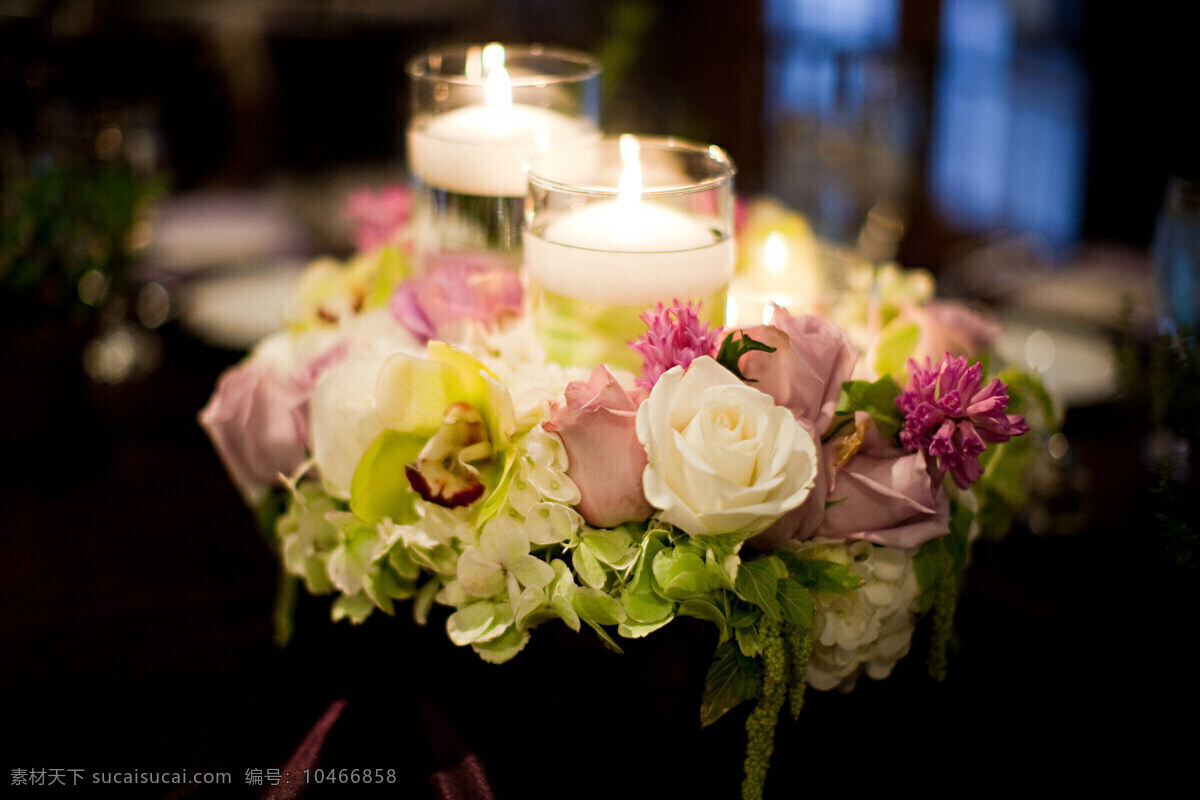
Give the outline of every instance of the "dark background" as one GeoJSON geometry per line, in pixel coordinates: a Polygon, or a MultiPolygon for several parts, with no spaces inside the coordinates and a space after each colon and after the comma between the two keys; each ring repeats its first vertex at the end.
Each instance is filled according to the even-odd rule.
{"type": "MultiPolygon", "coordinates": [[[[758,2],[643,0],[609,3],[598,0],[461,0],[401,3],[270,0],[244,4],[139,0],[13,0],[0,15],[0,97],[5,175],[48,153],[86,153],[96,128],[109,118],[144,118],[160,133],[161,157],[177,191],[212,185],[255,186],[281,173],[336,168],[347,164],[391,163],[403,177],[403,132],[408,106],[403,66],[410,57],[437,43],[484,40],[543,41],[597,53],[607,68],[602,122],[607,130],[668,133],[721,144],[739,163],[739,191],[755,194],[767,184],[764,78],[765,53],[780,34],[765,29],[758,2]]],[[[1086,80],[1086,163],[1081,241],[1108,240],[1147,245],[1168,175],[1200,176],[1200,159],[1193,144],[1200,133],[1191,105],[1194,77],[1191,38],[1200,23],[1200,4],[1191,0],[1148,0],[1132,8],[1073,0],[1010,4],[1037,8],[1052,22],[1032,34],[1017,33],[1022,50],[1057,47],[1079,62],[1086,80]]],[[[900,4],[899,51],[915,64],[931,88],[942,59],[939,43],[940,0],[909,0],[900,4]]],[[[926,204],[916,212],[904,262],[940,267],[956,232],[926,204]]]]}

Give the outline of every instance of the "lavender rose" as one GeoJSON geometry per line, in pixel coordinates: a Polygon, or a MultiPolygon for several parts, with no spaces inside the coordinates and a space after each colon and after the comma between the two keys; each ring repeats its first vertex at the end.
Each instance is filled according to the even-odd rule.
{"type": "Polygon", "coordinates": [[[636,432],[637,403],[603,364],[595,368],[587,382],[572,382],[566,387],[563,400],[552,405],[550,418],[542,424],[545,429],[560,436],[568,454],[567,474],[578,486],[581,496],[577,509],[587,522],[594,527],[610,527],[629,521],[647,520],[653,510],[643,494],[643,471],[648,460],[636,432]]]}
{"type": "Polygon", "coordinates": [[[889,445],[866,413],[857,412],[854,433],[834,439],[822,446],[817,482],[806,502],[750,542],[756,549],[769,550],[789,539],[805,540],[813,537],[838,540],[862,540],[889,547],[910,548],[949,531],[949,500],[938,479],[933,476],[922,453],[912,453],[889,445]]]}
{"type": "Polygon", "coordinates": [[[233,481],[249,504],[255,505],[261,501],[280,474],[290,474],[304,461],[306,453],[305,442],[308,434],[305,410],[308,399],[308,389],[288,374],[281,374],[259,360],[249,359],[223,373],[211,398],[199,415],[199,422],[208,434],[233,481]]]}
{"type": "Polygon", "coordinates": [[[784,308],[775,308],[770,326],[756,326],[744,329],[746,335],[775,348],[775,352],[752,351],[744,355],[739,364],[742,374],[753,381],[751,385],[771,396],[778,405],[788,408],[814,437],[822,435],[832,420],[842,383],[850,379],[857,356],[843,331],[829,320],[814,316],[792,316],[784,308]]]}
{"type": "Polygon", "coordinates": [[[505,318],[518,315],[521,310],[522,292],[518,276],[515,272],[483,256],[471,257],[456,255],[451,259],[443,259],[441,264],[431,259],[431,273],[404,282],[392,296],[389,307],[394,318],[422,343],[432,339],[453,340],[461,337],[465,325],[473,321],[492,327],[505,318]]]}
{"type": "Polygon", "coordinates": [[[818,537],[831,539],[862,540],[889,547],[910,548],[949,532],[949,502],[947,494],[929,473],[922,453],[860,452],[837,473],[835,484],[827,496],[823,520],[815,532],[818,537]]]}

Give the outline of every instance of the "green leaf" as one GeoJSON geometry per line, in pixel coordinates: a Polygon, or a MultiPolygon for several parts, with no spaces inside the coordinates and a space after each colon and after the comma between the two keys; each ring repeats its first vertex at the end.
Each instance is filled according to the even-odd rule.
{"type": "Polygon", "coordinates": [[[447,632],[449,637],[454,644],[461,646],[474,642],[485,636],[494,629],[497,613],[497,604],[486,601],[480,601],[461,607],[451,615],[447,621],[447,632]]]}
{"type": "Polygon", "coordinates": [[[968,535],[972,519],[972,511],[959,503],[953,503],[951,509],[950,532],[943,536],[927,541],[921,545],[913,559],[914,572],[921,590],[917,608],[918,613],[923,614],[930,610],[947,580],[960,574],[965,567],[968,543],[968,535]]]}
{"type": "Polygon", "coordinates": [[[570,599],[564,595],[556,594],[551,597],[549,605],[550,610],[557,616],[570,628],[575,632],[579,632],[581,627],[581,619],[571,603],[570,599]]]}
{"type": "Polygon", "coordinates": [[[340,595],[335,601],[331,610],[331,617],[334,622],[344,619],[348,619],[354,624],[362,624],[374,609],[374,605],[363,591],[353,595],[340,595]]]}
{"type": "Polygon", "coordinates": [[[885,437],[893,437],[898,433],[904,422],[903,414],[896,405],[896,399],[901,393],[901,388],[890,375],[886,375],[873,383],[859,380],[843,383],[836,410],[837,415],[852,414],[857,411],[865,411],[871,416],[885,437]]]}
{"type": "Polygon", "coordinates": [[[314,553],[305,561],[303,577],[306,589],[312,595],[322,595],[332,593],[335,589],[334,585],[329,576],[328,565],[329,553],[314,553]]]}
{"type": "Polygon", "coordinates": [[[761,685],[761,669],[755,660],[744,657],[733,642],[725,642],[718,647],[706,676],[706,682],[700,710],[701,725],[707,727],[741,702],[758,696],[761,685]]]}
{"type": "Polygon", "coordinates": [[[640,554],[635,563],[632,580],[630,584],[638,594],[654,591],[652,564],[658,553],[666,547],[665,540],[665,535],[660,532],[648,533],[641,543],[640,554]]]}
{"type": "Polygon", "coordinates": [[[775,348],[753,339],[743,331],[735,331],[726,336],[718,352],[716,360],[740,380],[749,383],[758,382],[754,380],[746,378],[740,371],[738,364],[741,356],[748,352],[759,351],[770,353],[775,352],[775,348]]]}
{"type": "Polygon", "coordinates": [[[758,608],[739,604],[735,604],[730,613],[729,618],[729,623],[732,628],[737,629],[755,625],[758,620],[762,618],[762,613],[758,608]]]}
{"type": "Polygon", "coordinates": [[[674,618],[674,613],[656,622],[640,622],[627,620],[618,625],[617,631],[621,637],[631,639],[642,638],[670,623],[674,618]]]}
{"type": "Polygon", "coordinates": [[[276,646],[281,648],[287,644],[291,637],[294,627],[294,614],[298,592],[299,581],[293,576],[288,573],[281,561],[279,568],[272,619],[274,623],[274,630],[273,641],[276,646]]]}
{"type": "Polygon", "coordinates": [[[365,582],[365,586],[377,603],[386,598],[397,600],[406,600],[412,598],[416,592],[415,575],[412,579],[398,574],[387,560],[381,560],[377,565],[378,572],[370,579],[365,582]]]}
{"type": "Polygon", "coordinates": [[[779,619],[780,611],[777,595],[779,578],[775,564],[769,559],[759,559],[754,561],[743,562],[738,571],[735,588],[740,597],[762,609],[771,619],[779,619]]]}
{"type": "Polygon", "coordinates": [[[623,569],[633,563],[639,551],[628,531],[623,528],[597,529],[587,530],[579,535],[580,540],[598,561],[618,570],[623,569]]]}
{"type": "Polygon", "coordinates": [[[629,618],[642,623],[653,623],[669,618],[675,609],[675,602],[662,597],[657,593],[648,588],[644,591],[639,591],[634,587],[626,586],[621,595],[621,600],[629,618]]]}
{"type": "Polygon", "coordinates": [[[406,579],[415,580],[420,576],[421,569],[409,554],[402,540],[397,540],[388,552],[387,560],[392,569],[400,576],[406,579]]]}
{"type": "Polygon", "coordinates": [[[741,561],[740,557],[735,554],[722,556],[710,548],[706,553],[705,560],[709,581],[713,592],[721,589],[734,590],[734,583],[732,577],[740,567],[741,561]]]}
{"type": "Polygon", "coordinates": [[[441,585],[440,581],[435,578],[426,582],[419,590],[413,602],[413,617],[415,622],[420,625],[425,625],[428,620],[428,616],[441,585]]]}
{"type": "Polygon", "coordinates": [[[788,578],[779,581],[779,589],[778,596],[782,619],[803,630],[812,630],[814,608],[812,597],[808,590],[792,578],[788,578]]]}
{"type": "Polygon", "coordinates": [[[572,598],[579,588],[574,581],[574,577],[566,563],[558,558],[551,560],[551,566],[556,576],[548,588],[550,595],[549,607],[551,611],[563,620],[566,625],[576,632],[580,631],[580,619],[571,602],[572,598]]]}
{"type": "Polygon", "coordinates": [[[584,584],[595,589],[602,589],[606,583],[607,577],[606,571],[589,548],[579,546],[574,549],[571,556],[574,570],[584,584]]]}
{"type": "Polygon", "coordinates": [[[729,637],[729,628],[724,614],[712,601],[705,599],[692,599],[681,602],[677,614],[709,621],[716,625],[720,636],[719,641],[724,643],[729,637]]]}
{"type": "Polygon", "coordinates": [[[807,559],[780,548],[776,553],[786,561],[794,579],[808,590],[826,593],[842,593],[855,590],[862,585],[863,579],[849,566],[822,559],[807,559]]]}
{"type": "Polygon", "coordinates": [[[954,570],[957,574],[965,568],[969,547],[969,534],[973,516],[971,510],[961,503],[953,503],[951,508],[950,529],[949,534],[943,538],[954,562],[954,570]]]}
{"type": "Polygon", "coordinates": [[[718,560],[723,560],[729,556],[737,554],[746,540],[744,534],[739,532],[707,535],[701,540],[691,540],[695,542],[703,542],[694,544],[697,548],[712,552],[718,560]]]}
{"type": "Polygon", "coordinates": [[[626,612],[619,602],[614,598],[599,590],[581,586],[571,597],[572,604],[581,619],[603,625],[617,624],[626,620],[626,612]]]}
{"type": "Polygon", "coordinates": [[[405,466],[415,462],[426,441],[421,437],[390,429],[382,432],[366,450],[352,477],[350,507],[356,516],[370,524],[376,524],[386,518],[400,524],[411,524],[418,520],[414,505],[418,495],[412,490],[405,472],[405,466]]]}
{"type": "Polygon", "coordinates": [[[666,598],[673,600],[684,600],[706,595],[718,585],[713,579],[702,556],[679,547],[672,550],[663,549],[654,559],[653,568],[654,577],[666,598]]]}
{"type": "Polygon", "coordinates": [[[547,593],[544,589],[537,587],[526,587],[521,593],[514,607],[514,625],[520,629],[527,629],[552,616],[547,614],[549,603],[547,593]]]}
{"type": "Polygon", "coordinates": [[[762,647],[762,643],[757,626],[750,626],[735,629],[735,637],[740,651],[746,658],[758,658],[762,647]]]}
{"type": "Polygon", "coordinates": [[[521,651],[531,638],[528,631],[511,627],[500,636],[485,642],[472,642],[472,647],[485,662],[496,664],[503,663],[511,659],[521,651]]]}
{"type": "Polygon", "coordinates": [[[602,641],[612,650],[619,654],[625,653],[621,648],[606,630],[596,623],[590,620],[584,620],[596,633],[602,641]]]}

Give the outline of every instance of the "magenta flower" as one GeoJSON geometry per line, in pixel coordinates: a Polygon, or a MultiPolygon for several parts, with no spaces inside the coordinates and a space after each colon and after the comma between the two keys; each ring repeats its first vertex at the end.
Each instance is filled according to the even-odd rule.
{"type": "Polygon", "coordinates": [[[674,366],[681,366],[686,369],[696,357],[716,355],[721,329],[709,330],[707,323],[701,323],[698,316],[699,303],[694,309],[690,301],[685,308],[677,298],[669,308],[659,303],[656,310],[649,310],[640,316],[649,329],[638,341],[629,344],[643,359],[643,375],[634,382],[639,386],[650,391],[661,375],[674,366]]]}
{"type": "Polygon", "coordinates": [[[927,356],[923,369],[911,358],[908,363],[910,378],[905,389],[895,402],[905,417],[905,424],[900,433],[901,443],[909,450],[918,450],[935,459],[942,474],[949,472],[958,486],[965,490],[984,473],[979,457],[988,443],[1000,443],[1029,431],[1029,426],[1021,416],[1004,413],[1009,400],[1007,386],[997,379],[981,389],[982,367],[978,362],[969,366],[966,357],[953,357],[947,352],[941,365],[935,370],[927,356]]]}

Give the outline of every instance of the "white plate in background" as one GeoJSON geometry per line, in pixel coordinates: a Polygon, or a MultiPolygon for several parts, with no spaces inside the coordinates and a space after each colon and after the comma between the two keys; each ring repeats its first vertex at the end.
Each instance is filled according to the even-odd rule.
{"type": "Polygon", "coordinates": [[[184,327],[206,343],[235,350],[247,350],[264,337],[280,330],[283,325],[285,312],[294,305],[296,288],[304,263],[298,262],[283,262],[255,270],[213,276],[190,283],[185,287],[180,320],[184,327]]]}
{"type": "Polygon", "coordinates": [[[996,353],[1006,362],[1039,373],[1052,396],[1064,407],[1093,405],[1111,400],[1117,392],[1117,374],[1112,340],[1103,331],[1083,325],[1055,320],[1052,316],[1010,312],[1000,317],[1004,330],[995,344],[996,353]]]}

